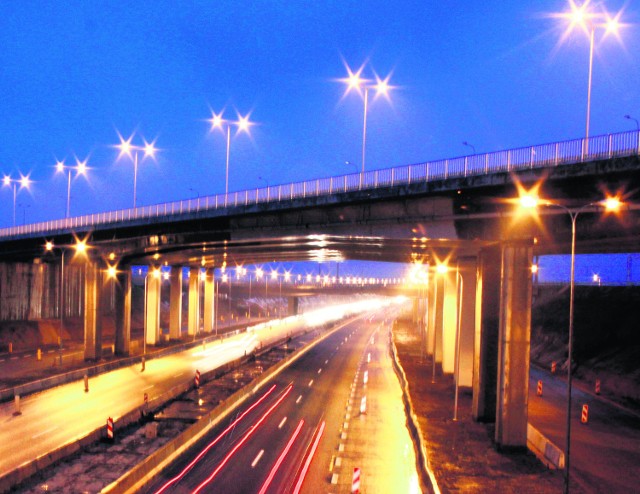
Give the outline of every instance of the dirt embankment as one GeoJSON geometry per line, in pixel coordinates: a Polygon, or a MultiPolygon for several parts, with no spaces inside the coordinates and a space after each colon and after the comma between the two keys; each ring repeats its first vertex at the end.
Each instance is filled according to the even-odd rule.
{"type": "MultiPolygon", "coordinates": [[[[640,409],[640,287],[627,286],[619,287],[576,286],[574,313],[574,352],[573,356],[575,377],[592,386],[596,379],[600,379],[603,394],[623,404],[640,409]]],[[[566,370],[569,317],[569,288],[563,285],[548,285],[535,288],[532,313],[531,362],[546,368],[555,360],[560,370],[566,370]]]]}

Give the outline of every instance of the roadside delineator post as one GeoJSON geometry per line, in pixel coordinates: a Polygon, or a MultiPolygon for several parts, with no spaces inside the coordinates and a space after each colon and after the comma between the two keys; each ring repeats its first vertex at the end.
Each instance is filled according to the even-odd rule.
{"type": "Polygon", "coordinates": [[[8,349],[8,353],[11,354],[13,353],[13,346],[12,342],[9,342],[8,349]]]}
{"type": "Polygon", "coordinates": [[[14,397],[15,410],[13,414],[14,416],[21,415],[20,402],[20,395],[18,394],[17,393],[14,397]]]}
{"type": "Polygon", "coordinates": [[[587,424],[588,422],[588,406],[587,404],[583,404],[582,408],[581,419],[581,423],[583,424],[587,424]]]}
{"type": "Polygon", "coordinates": [[[143,397],[143,401],[146,408],[148,404],[148,394],[146,393],[144,393],[143,397]]]}
{"type": "Polygon", "coordinates": [[[88,376],[86,373],[84,376],[84,391],[87,392],[89,391],[89,387],[88,376]]]}
{"type": "Polygon", "coordinates": [[[365,371],[363,377],[363,384],[365,384],[365,386],[368,382],[368,371],[365,371]]]}
{"type": "Polygon", "coordinates": [[[352,479],[351,493],[354,494],[359,494],[360,490],[360,476],[361,472],[359,467],[354,467],[352,479]]]}
{"type": "Polygon", "coordinates": [[[595,384],[595,392],[598,396],[600,394],[601,390],[601,383],[600,379],[596,379],[595,384]]]}
{"type": "Polygon", "coordinates": [[[41,361],[42,359],[42,351],[39,347],[37,350],[37,361],[41,361]]]}
{"type": "Polygon", "coordinates": [[[366,412],[367,403],[366,402],[366,396],[363,396],[361,400],[360,408],[360,412],[361,414],[365,414],[366,412]]]}
{"type": "Polygon", "coordinates": [[[110,417],[108,417],[107,422],[107,439],[111,440],[115,439],[114,438],[113,419],[110,417]]]}
{"type": "Polygon", "coordinates": [[[556,373],[557,365],[556,361],[552,361],[551,366],[551,373],[554,374],[556,373]]]}
{"type": "Polygon", "coordinates": [[[542,396],[543,394],[543,385],[542,380],[538,380],[537,385],[537,396],[542,396]]]}
{"type": "Polygon", "coordinates": [[[200,371],[198,370],[196,370],[194,382],[195,382],[195,387],[198,388],[199,388],[200,382],[200,371]]]}
{"type": "Polygon", "coordinates": [[[145,371],[145,358],[144,355],[141,359],[141,372],[145,371]]]}

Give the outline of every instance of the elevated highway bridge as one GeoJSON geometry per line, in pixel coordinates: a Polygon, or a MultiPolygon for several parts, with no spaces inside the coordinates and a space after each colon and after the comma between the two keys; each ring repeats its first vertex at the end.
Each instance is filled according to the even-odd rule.
{"type": "MultiPolygon", "coordinates": [[[[496,443],[505,446],[524,446],[526,440],[532,256],[541,254],[569,252],[571,223],[567,210],[581,209],[578,252],[630,252],[637,249],[640,226],[635,205],[640,185],[640,132],[626,132],[463,157],[269,187],[0,229],[0,320],[59,317],[80,313],[84,318],[86,359],[100,359],[105,285],[115,290],[116,353],[128,354],[131,322],[131,266],[143,264],[153,267],[170,266],[170,336],[177,339],[182,333],[182,267],[188,267],[188,335],[213,329],[216,268],[267,262],[348,260],[389,261],[428,266],[446,260],[451,269],[441,275],[425,274],[415,306],[415,320],[424,329],[426,350],[449,373],[463,386],[473,386],[474,415],[481,420],[496,420],[496,443]],[[513,202],[523,190],[532,190],[562,207],[547,206],[535,216],[521,216],[513,202]],[[604,215],[597,206],[586,206],[602,200],[606,194],[617,194],[626,204],[619,216],[604,215]],[[457,328],[457,306],[463,315],[457,328]]],[[[148,275],[145,280],[145,339],[150,346],[159,340],[160,277],[148,275]]]]}

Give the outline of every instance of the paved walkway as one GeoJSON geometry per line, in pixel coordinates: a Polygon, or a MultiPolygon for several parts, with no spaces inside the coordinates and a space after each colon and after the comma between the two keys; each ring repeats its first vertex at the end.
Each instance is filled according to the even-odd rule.
{"type": "MultiPolygon", "coordinates": [[[[444,493],[496,493],[541,494],[561,492],[563,483],[562,471],[548,469],[530,452],[498,452],[493,441],[493,424],[476,423],[471,416],[471,392],[461,392],[459,396],[458,421],[453,422],[454,386],[452,378],[440,375],[436,375],[436,383],[431,383],[432,367],[430,359],[421,357],[418,333],[408,321],[399,320],[393,335],[400,362],[407,378],[413,411],[418,420],[419,432],[426,446],[429,464],[435,476],[440,491],[444,493]]],[[[579,492],[574,487],[571,492],[579,492]]]]}

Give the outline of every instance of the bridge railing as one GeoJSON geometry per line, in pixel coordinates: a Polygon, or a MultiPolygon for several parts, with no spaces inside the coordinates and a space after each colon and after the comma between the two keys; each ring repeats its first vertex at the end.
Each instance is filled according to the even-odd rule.
{"type": "Polygon", "coordinates": [[[96,225],[158,217],[177,216],[194,212],[251,205],[261,203],[270,203],[363,190],[418,183],[458,177],[476,176],[486,174],[581,163],[609,158],[640,155],[640,131],[624,132],[518,148],[481,154],[477,154],[364,172],[233,192],[128,209],[86,215],[0,229],[0,237],[42,234],[63,230],[89,228],[96,225]]]}

